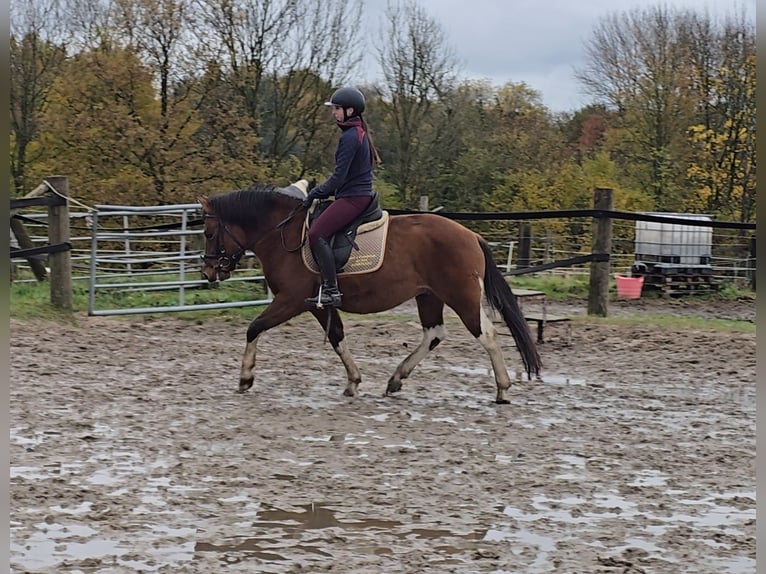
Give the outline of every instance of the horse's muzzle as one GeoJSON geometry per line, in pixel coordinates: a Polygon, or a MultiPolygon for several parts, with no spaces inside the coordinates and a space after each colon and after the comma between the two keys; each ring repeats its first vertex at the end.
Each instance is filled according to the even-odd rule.
{"type": "Polygon", "coordinates": [[[212,283],[218,281],[224,281],[230,277],[231,273],[217,267],[209,266],[204,266],[201,270],[201,274],[208,282],[212,283]]]}

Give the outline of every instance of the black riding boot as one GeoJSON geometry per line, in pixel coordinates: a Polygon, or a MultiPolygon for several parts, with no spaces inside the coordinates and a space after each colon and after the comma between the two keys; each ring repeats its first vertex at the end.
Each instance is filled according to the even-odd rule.
{"type": "Polygon", "coordinates": [[[319,238],[312,248],[312,252],[319,268],[322,279],[322,284],[319,295],[315,297],[307,298],[306,302],[310,304],[314,304],[319,307],[324,306],[340,306],[342,294],[338,291],[336,270],[334,256],[332,249],[324,238],[319,238]]]}

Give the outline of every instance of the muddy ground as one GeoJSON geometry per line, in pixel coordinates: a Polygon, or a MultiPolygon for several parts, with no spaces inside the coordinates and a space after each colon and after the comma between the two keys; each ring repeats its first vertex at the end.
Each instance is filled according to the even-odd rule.
{"type": "MultiPolygon", "coordinates": [[[[247,394],[235,394],[247,321],[208,320],[201,324],[169,317],[77,317],[77,326],[10,320],[11,572],[307,573],[657,573],[734,574],[755,572],[756,509],[755,452],[755,333],[657,326],[653,323],[600,321],[584,317],[584,302],[555,303],[550,310],[574,316],[569,347],[564,326],[550,327],[540,351],[545,365],[542,380],[516,384],[510,405],[493,405],[495,390],[484,351],[453,318],[448,324],[448,339],[424,360],[396,397],[380,396],[396,364],[421,338],[412,305],[382,316],[345,316],[347,338],[363,374],[360,398],[344,398],[345,371],[311,318],[300,318],[262,336],[255,388],[247,394]]],[[[641,301],[613,302],[609,315],[673,314],[754,321],[754,301],[703,302],[641,301]]],[[[510,371],[520,364],[510,336],[503,337],[510,371]]]]}

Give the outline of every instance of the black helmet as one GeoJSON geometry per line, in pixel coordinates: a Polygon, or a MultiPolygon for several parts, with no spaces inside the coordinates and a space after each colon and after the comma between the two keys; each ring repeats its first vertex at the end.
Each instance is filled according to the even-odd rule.
{"type": "Polygon", "coordinates": [[[365,106],[365,99],[363,94],[358,89],[350,87],[343,87],[336,90],[332,95],[330,101],[324,103],[328,106],[341,106],[344,110],[349,107],[353,107],[356,115],[363,113],[365,106]]]}

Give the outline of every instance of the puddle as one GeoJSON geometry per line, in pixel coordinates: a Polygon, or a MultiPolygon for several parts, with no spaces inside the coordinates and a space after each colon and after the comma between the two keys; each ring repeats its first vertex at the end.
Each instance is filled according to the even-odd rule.
{"type": "Polygon", "coordinates": [[[389,529],[396,526],[401,526],[401,522],[369,519],[354,520],[350,519],[343,521],[336,519],[334,511],[324,505],[312,503],[301,506],[304,511],[288,511],[275,508],[259,512],[258,518],[253,524],[253,528],[264,527],[285,527],[295,531],[330,528],[335,527],[361,529],[368,529],[372,528],[389,529]]]}
{"type": "MultiPolygon", "coordinates": [[[[582,386],[587,383],[584,379],[566,375],[554,374],[545,374],[538,378],[530,380],[527,374],[520,371],[508,372],[512,380],[537,383],[543,383],[559,385],[569,385],[582,386]]],[[[486,367],[445,366],[445,369],[465,375],[486,377],[491,375],[491,369],[486,367]]]]}
{"type": "Polygon", "coordinates": [[[382,413],[384,414],[371,415],[366,418],[369,418],[375,420],[379,422],[385,422],[388,417],[389,417],[389,413],[382,413]]]}
{"type": "MultiPolygon", "coordinates": [[[[34,525],[34,532],[22,540],[11,540],[10,551],[13,565],[22,567],[25,571],[55,568],[68,561],[85,560],[102,560],[109,563],[131,568],[135,571],[155,571],[162,567],[190,560],[193,555],[193,542],[174,544],[163,543],[162,548],[155,548],[146,553],[145,561],[127,559],[128,555],[135,557],[136,549],[130,545],[126,545],[116,541],[98,537],[98,532],[89,526],[77,524],[42,523],[34,525]]],[[[152,532],[188,539],[196,534],[196,528],[176,528],[160,525],[152,525],[152,532]]]]}
{"type": "MultiPolygon", "coordinates": [[[[578,378],[570,376],[554,374],[544,374],[538,382],[549,384],[561,385],[584,386],[586,383],[585,379],[578,378]]],[[[526,375],[524,375],[525,379],[526,375]]]]}
{"type": "MultiPolygon", "coordinates": [[[[506,541],[525,546],[533,546],[537,548],[537,554],[535,560],[526,566],[528,571],[537,571],[536,568],[543,568],[547,571],[551,565],[548,558],[550,553],[556,548],[556,544],[553,538],[526,530],[513,530],[515,531],[489,529],[482,540],[491,541],[506,541]]],[[[510,551],[514,552],[513,546],[510,551]]]]}
{"type": "Polygon", "coordinates": [[[644,487],[654,487],[663,486],[667,483],[668,477],[659,471],[646,469],[641,471],[636,474],[636,478],[630,483],[628,483],[628,486],[644,487]]]}
{"type": "MultiPolygon", "coordinates": [[[[506,542],[510,552],[519,555],[532,553],[527,572],[546,572],[552,567],[551,556],[557,549],[556,539],[548,534],[558,528],[556,524],[572,524],[582,531],[603,526],[602,522],[632,520],[639,517],[649,524],[641,533],[633,533],[612,549],[616,551],[638,548],[661,559],[665,551],[659,541],[668,529],[683,524],[692,530],[690,538],[714,548],[722,544],[714,535],[721,532],[736,536],[743,532],[735,527],[755,518],[755,509],[738,509],[730,504],[731,499],[756,498],[753,491],[729,492],[698,499],[677,497],[690,511],[668,515],[646,510],[611,490],[587,497],[577,496],[554,498],[542,495],[532,497],[529,508],[522,509],[509,505],[496,507],[511,523],[497,524],[490,528],[460,532],[438,525],[433,526],[357,516],[351,511],[340,516],[331,503],[313,503],[286,509],[266,507],[241,495],[218,498],[219,503],[245,505],[247,511],[237,515],[245,520],[233,525],[250,536],[203,540],[205,535],[195,528],[155,524],[140,541],[145,548],[139,555],[134,546],[103,538],[91,526],[38,523],[32,535],[22,539],[12,539],[11,548],[14,564],[28,570],[53,568],[65,561],[89,559],[147,572],[180,565],[213,554],[224,566],[254,559],[266,565],[261,571],[282,567],[289,561],[334,558],[327,538],[337,536],[354,542],[354,531],[368,531],[374,540],[378,533],[403,542],[425,540],[441,553],[460,559],[458,555],[469,551],[454,540],[506,542]],[[185,541],[168,543],[168,537],[185,541]],[[162,545],[151,540],[162,536],[162,545]]],[[[721,563],[721,573],[742,574],[753,566],[753,561],[744,558],[736,563],[721,563]]],[[[50,508],[76,519],[90,510],[91,504],[86,502],[80,505],[50,508]]],[[[650,469],[637,472],[636,480],[661,486],[665,479],[659,472],[650,469]]],[[[395,551],[389,542],[378,545],[360,540],[370,554],[390,554],[395,551]]],[[[558,456],[564,466],[582,469],[585,458],[574,454],[563,454],[558,456]]]]}
{"type": "MultiPolygon", "coordinates": [[[[716,539],[717,534],[723,533],[735,536],[743,536],[745,531],[735,528],[756,519],[756,508],[739,509],[726,503],[733,498],[748,498],[755,501],[755,491],[725,493],[698,499],[677,499],[678,503],[693,507],[696,512],[666,514],[640,510],[638,505],[613,492],[595,493],[591,498],[573,497],[556,499],[543,496],[532,497],[532,510],[526,511],[510,505],[498,507],[501,512],[513,519],[515,523],[528,525],[525,531],[502,532],[494,531],[493,536],[533,540],[537,536],[537,545],[541,552],[549,552],[551,548],[543,534],[535,534],[532,529],[536,523],[546,530],[556,523],[576,525],[583,531],[587,531],[588,527],[604,528],[598,523],[615,519],[620,521],[642,519],[651,524],[643,528],[648,537],[631,536],[624,539],[623,544],[613,550],[638,548],[661,559],[667,550],[653,540],[664,535],[668,529],[677,528],[680,523],[693,531],[691,538],[712,547],[720,546],[716,539]]],[[[659,471],[645,470],[638,473],[633,485],[644,486],[663,486],[667,480],[659,471]]],[[[743,559],[740,564],[729,564],[719,571],[734,574],[749,572],[754,562],[749,559],[743,559]]],[[[572,463],[579,464],[579,457],[573,457],[572,463]]],[[[675,491],[669,489],[664,493],[668,495],[675,491]]]]}
{"type": "Polygon", "coordinates": [[[454,366],[446,366],[445,369],[462,374],[474,376],[486,376],[490,375],[490,370],[485,367],[472,368],[468,367],[454,366]]]}
{"type": "Polygon", "coordinates": [[[38,531],[35,534],[24,540],[22,545],[11,540],[10,549],[13,564],[22,564],[26,569],[37,569],[54,567],[60,564],[62,560],[71,559],[99,558],[109,556],[119,556],[127,554],[130,550],[110,540],[94,539],[83,542],[70,542],[60,539],[63,537],[52,538],[50,532],[38,531]]]}
{"type": "MultiPolygon", "coordinates": [[[[336,516],[336,512],[327,505],[314,503],[300,506],[301,510],[295,511],[273,508],[259,511],[256,520],[245,527],[259,536],[229,538],[220,543],[196,542],[195,553],[214,552],[221,554],[221,560],[227,563],[245,558],[254,558],[266,561],[278,561],[293,560],[301,553],[332,558],[332,554],[327,552],[326,536],[316,536],[316,546],[311,538],[313,532],[328,529],[339,529],[347,533],[355,530],[378,531],[393,535],[402,540],[420,539],[433,541],[437,545],[439,540],[454,538],[469,540],[497,540],[496,535],[488,531],[473,531],[461,533],[441,528],[429,528],[405,524],[396,520],[390,520],[348,517],[341,519],[336,516]],[[299,543],[290,543],[285,540],[297,540],[299,543]]],[[[451,554],[460,553],[460,549],[440,544],[439,550],[451,554]]],[[[391,554],[391,548],[375,547],[368,550],[375,554],[391,554]]]]}
{"type": "Polygon", "coordinates": [[[301,437],[300,440],[308,442],[329,442],[333,439],[333,435],[318,436],[320,437],[309,436],[301,437]]]}

